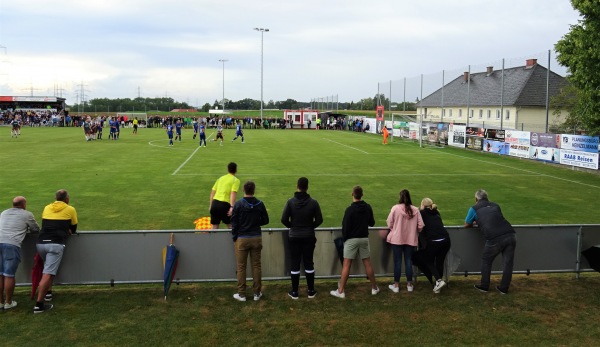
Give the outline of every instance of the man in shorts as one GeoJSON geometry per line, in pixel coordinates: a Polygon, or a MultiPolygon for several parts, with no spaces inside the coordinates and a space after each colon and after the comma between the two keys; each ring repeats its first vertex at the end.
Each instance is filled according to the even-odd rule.
{"type": "Polygon", "coordinates": [[[53,280],[56,275],[62,259],[64,251],[66,239],[72,234],[76,233],[78,221],[76,209],[69,205],[70,196],[66,190],[62,189],[57,191],[55,197],[56,201],[46,206],[43,211],[42,218],[42,226],[38,241],[36,248],[44,263],[44,267],[41,280],[39,284],[36,304],[33,310],[34,314],[46,312],[54,306],[50,304],[44,304],[44,301],[52,301],[52,293],[51,289],[53,280]]]}
{"type": "Polygon", "coordinates": [[[361,186],[354,186],[352,192],[353,202],[346,210],[343,218],[342,227],[342,233],[344,241],[344,259],[342,272],[340,281],[337,289],[330,292],[331,295],[340,298],[345,298],[345,294],[344,289],[349,277],[350,269],[353,260],[358,254],[363,262],[367,276],[371,283],[371,294],[375,295],[379,292],[370,259],[369,235],[368,226],[374,227],[375,222],[371,206],[362,200],[363,192],[361,186]]]}
{"type": "Polygon", "coordinates": [[[218,229],[221,222],[227,225],[227,228],[231,229],[231,217],[239,188],[240,184],[240,180],[235,175],[237,171],[237,164],[231,161],[228,165],[228,174],[222,176],[217,180],[212,188],[210,196],[210,212],[212,229],[218,229]]]}
{"type": "Polygon", "coordinates": [[[4,211],[0,215],[0,309],[8,310],[17,306],[17,302],[12,300],[15,286],[15,274],[21,259],[21,245],[26,233],[29,232],[38,233],[40,229],[32,213],[26,210],[26,199],[22,196],[18,196],[13,199],[12,204],[13,207],[4,211]]]}
{"type": "Polygon", "coordinates": [[[223,128],[221,124],[220,123],[217,127],[217,134],[214,140],[212,141],[218,141],[216,140],[220,139],[220,144],[222,147],[224,139],[223,136],[223,128]]]}

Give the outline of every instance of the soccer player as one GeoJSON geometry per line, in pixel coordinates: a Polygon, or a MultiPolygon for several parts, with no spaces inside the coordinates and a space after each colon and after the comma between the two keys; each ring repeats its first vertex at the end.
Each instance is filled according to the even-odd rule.
{"type": "Polygon", "coordinates": [[[133,134],[136,135],[137,135],[138,128],[138,124],[139,122],[137,117],[135,117],[132,123],[133,123],[133,134]]]}
{"type": "Polygon", "coordinates": [[[221,141],[220,144],[222,147],[223,143],[223,139],[224,141],[223,134],[223,128],[221,124],[220,123],[217,127],[217,134],[214,140],[212,141],[217,141],[220,137],[221,141]]]}
{"type": "Polygon", "coordinates": [[[198,133],[198,122],[196,118],[195,117],[192,123],[193,125],[193,139],[196,139],[196,137],[198,133]]]}
{"type": "Polygon", "coordinates": [[[118,138],[116,137],[117,131],[117,127],[116,123],[118,123],[115,117],[111,117],[111,118],[109,121],[110,132],[109,133],[109,140],[115,140],[118,138]]]}
{"type": "Polygon", "coordinates": [[[11,137],[16,137],[20,136],[20,121],[17,116],[15,116],[11,124],[12,126],[11,137]]]}
{"type": "Polygon", "coordinates": [[[388,144],[387,140],[389,135],[389,132],[386,126],[384,125],[382,129],[383,139],[383,144],[386,145],[388,144]]]}
{"type": "Polygon", "coordinates": [[[199,145],[202,146],[203,141],[204,143],[204,147],[206,147],[206,139],[205,126],[203,122],[200,126],[200,141],[199,145]]]}
{"type": "Polygon", "coordinates": [[[232,140],[233,143],[238,137],[241,137],[242,141],[243,144],[244,142],[244,137],[243,135],[241,122],[238,121],[236,127],[236,135],[232,140]]]}
{"type": "Polygon", "coordinates": [[[87,142],[91,141],[92,138],[91,133],[91,120],[89,116],[85,119],[83,126],[85,137],[87,142]]]}
{"type": "Polygon", "coordinates": [[[173,128],[174,128],[172,124],[170,122],[167,126],[166,130],[169,140],[169,146],[173,146],[173,128]]]}
{"type": "Polygon", "coordinates": [[[119,139],[120,133],[120,128],[121,124],[118,118],[114,120],[115,130],[114,138],[115,140],[119,139]]]}
{"type": "Polygon", "coordinates": [[[177,140],[178,139],[181,143],[182,137],[181,132],[183,124],[182,124],[181,120],[178,119],[175,124],[175,128],[176,132],[175,140],[177,140]]]}

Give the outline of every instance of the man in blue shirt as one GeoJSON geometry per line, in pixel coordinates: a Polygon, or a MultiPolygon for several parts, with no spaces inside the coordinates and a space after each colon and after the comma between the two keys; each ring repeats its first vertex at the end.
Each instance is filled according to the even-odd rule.
{"type": "Polygon", "coordinates": [[[516,245],[516,238],[515,231],[511,224],[505,219],[498,204],[489,201],[487,192],[481,188],[475,194],[475,198],[476,204],[470,208],[466,217],[464,226],[467,228],[473,227],[475,222],[484,234],[485,242],[485,247],[482,255],[481,274],[481,283],[473,287],[483,292],[488,292],[490,285],[490,279],[492,263],[497,255],[502,253],[503,265],[503,273],[500,286],[495,287],[502,294],[507,294],[511,281],[514,262],[514,256],[516,245]]]}
{"type": "Polygon", "coordinates": [[[173,125],[170,123],[169,123],[166,130],[169,140],[169,146],[173,146],[173,125]]]}
{"type": "Polygon", "coordinates": [[[193,123],[192,121],[193,127],[193,139],[196,139],[196,137],[198,133],[198,122],[194,117],[193,123]]]}
{"type": "Polygon", "coordinates": [[[243,144],[244,142],[244,136],[242,130],[242,126],[240,122],[238,120],[236,127],[236,135],[232,140],[233,143],[238,137],[241,137],[242,141],[243,144]]]}
{"type": "Polygon", "coordinates": [[[177,139],[181,142],[182,137],[181,135],[182,125],[181,120],[178,119],[176,122],[175,127],[176,133],[175,140],[177,140],[177,139]]]}
{"type": "Polygon", "coordinates": [[[206,147],[206,139],[205,126],[203,122],[200,126],[200,139],[199,146],[202,146],[202,143],[204,143],[204,147],[206,147]]]}

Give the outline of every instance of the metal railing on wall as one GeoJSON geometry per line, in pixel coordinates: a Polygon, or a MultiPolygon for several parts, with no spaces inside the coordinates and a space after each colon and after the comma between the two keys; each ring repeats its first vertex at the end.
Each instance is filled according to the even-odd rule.
{"type": "MultiPolygon", "coordinates": [[[[232,241],[228,230],[205,231],[189,230],[130,230],[126,231],[90,231],[77,233],[67,241],[64,257],[55,284],[94,284],[159,283],[163,282],[162,249],[168,244],[170,233],[175,233],[174,244],[181,252],[174,282],[236,281],[236,265],[232,241]]],[[[572,273],[578,276],[584,272],[593,271],[585,259],[581,257],[581,251],[600,244],[600,224],[583,224],[579,225],[516,225],[517,243],[513,273],[531,274],[542,273],[572,273]]],[[[452,245],[448,258],[449,275],[471,275],[480,273],[480,262],[484,241],[479,229],[467,229],[456,226],[449,226],[452,245]]],[[[262,271],[264,280],[289,278],[288,229],[280,228],[263,229],[262,271]]],[[[315,260],[316,275],[320,278],[331,278],[339,276],[341,267],[335,246],[335,239],[341,236],[341,228],[319,228],[316,233],[315,260]]],[[[379,276],[389,276],[393,271],[391,247],[380,236],[381,226],[370,229],[371,260],[375,273],[379,276]]],[[[29,284],[35,249],[36,235],[27,235],[22,247],[22,262],[17,271],[16,281],[20,286],[29,284]]],[[[364,274],[360,262],[354,262],[350,274],[357,275],[364,274]]],[[[500,271],[501,259],[496,259],[493,268],[494,273],[500,271]]]]}

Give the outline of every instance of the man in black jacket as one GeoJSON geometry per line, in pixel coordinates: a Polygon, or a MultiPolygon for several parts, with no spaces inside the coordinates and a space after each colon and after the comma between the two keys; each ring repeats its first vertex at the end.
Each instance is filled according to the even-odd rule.
{"type": "Polygon", "coordinates": [[[516,238],[515,231],[511,224],[505,219],[498,204],[489,201],[487,192],[481,188],[475,194],[476,204],[470,208],[465,220],[465,227],[472,227],[475,221],[485,236],[485,247],[482,256],[482,260],[481,271],[482,275],[480,285],[475,284],[475,288],[486,293],[489,289],[492,263],[497,255],[502,253],[503,265],[503,273],[500,286],[495,287],[501,294],[507,294],[511,282],[516,244],[516,238]]]}
{"type": "Polygon", "coordinates": [[[303,262],[308,290],[308,298],[314,298],[317,293],[314,287],[315,272],[313,258],[316,243],[315,228],[322,224],[323,219],[319,203],[315,200],[311,198],[307,192],[308,188],[308,179],[305,177],[300,177],[297,183],[297,190],[292,198],[288,200],[284,208],[281,219],[281,223],[289,229],[289,247],[291,258],[291,275],[292,289],[288,294],[291,298],[295,300],[299,298],[298,291],[300,275],[300,263],[303,262]]]}
{"type": "Polygon", "coordinates": [[[243,185],[244,197],[234,204],[231,220],[232,230],[237,266],[238,293],[234,294],[233,298],[239,301],[246,301],[246,271],[248,254],[250,255],[252,271],[254,299],[256,301],[260,300],[262,296],[262,288],[261,279],[262,275],[261,266],[261,253],[262,247],[261,226],[269,223],[269,217],[265,206],[263,202],[254,197],[255,189],[255,182],[249,181],[243,185]]]}
{"type": "Polygon", "coordinates": [[[371,283],[371,292],[373,296],[379,292],[370,260],[369,234],[368,227],[374,226],[375,222],[371,206],[362,200],[363,192],[362,187],[354,186],[352,192],[353,202],[345,211],[342,223],[342,232],[344,243],[344,259],[342,272],[340,282],[337,290],[331,290],[330,295],[340,298],[345,298],[344,288],[349,276],[351,264],[354,258],[359,255],[363,262],[367,276],[371,283]]]}

